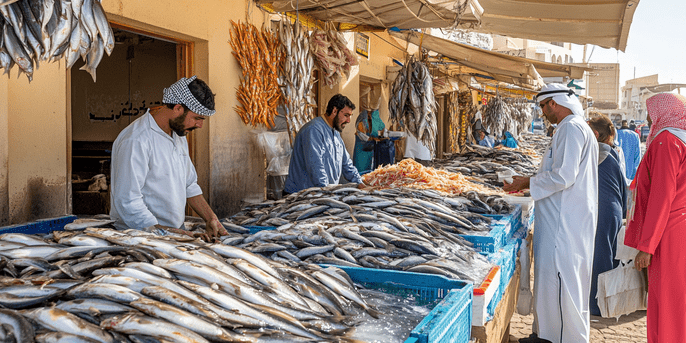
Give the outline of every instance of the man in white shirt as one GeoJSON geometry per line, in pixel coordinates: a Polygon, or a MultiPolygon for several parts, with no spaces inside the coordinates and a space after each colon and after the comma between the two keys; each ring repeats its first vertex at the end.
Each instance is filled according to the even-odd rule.
{"type": "Polygon", "coordinates": [[[112,186],[110,215],[118,229],[146,229],[157,228],[193,236],[191,232],[182,229],[185,217],[185,209],[186,203],[206,221],[206,235],[198,235],[205,239],[213,238],[226,232],[216,215],[202,195],[202,191],[197,183],[197,174],[189,156],[186,133],[201,127],[205,119],[214,114],[214,96],[206,83],[194,76],[190,78],[183,78],[164,90],[163,106],[152,111],[149,109],[144,115],[133,122],[119,134],[113,145],[111,179],[112,186]]]}
{"type": "Polygon", "coordinates": [[[582,107],[574,92],[560,84],[548,84],[537,94],[537,100],[547,119],[552,123],[558,124],[550,147],[544,156],[538,173],[531,177],[513,177],[513,183],[505,184],[504,191],[515,191],[528,188],[535,203],[535,228],[533,240],[534,256],[534,335],[519,341],[528,343],[547,342],[590,342],[590,310],[589,305],[594,243],[597,219],[598,179],[598,146],[593,132],[584,119],[582,107]]]}

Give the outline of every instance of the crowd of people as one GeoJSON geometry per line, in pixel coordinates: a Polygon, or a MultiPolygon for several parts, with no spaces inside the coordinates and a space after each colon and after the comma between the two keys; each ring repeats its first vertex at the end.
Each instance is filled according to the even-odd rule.
{"type": "MultiPolygon", "coordinates": [[[[534,334],[519,342],[589,342],[591,315],[600,315],[596,297],[598,275],[617,267],[615,255],[618,233],[625,217],[627,223],[625,244],[639,250],[633,262],[636,269],[648,269],[648,342],[681,342],[686,335],[686,296],[681,288],[686,284],[686,273],[680,267],[686,264],[686,250],[680,248],[680,243],[686,241],[686,172],[686,114],[686,97],[669,93],[659,94],[647,99],[648,121],[651,125],[644,157],[640,156],[640,141],[625,121],[618,131],[608,118],[600,115],[586,123],[581,104],[573,91],[560,84],[548,84],[535,97],[548,122],[557,124],[549,150],[544,154],[538,174],[529,177],[515,176],[512,183],[505,183],[504,191],[528,190],[535,201],[534,268],[534,334]]],[[[183,229],[185,206],[190,205],[206,222],[206,233],[201,237],[208,240],[227,233],[202,195],[194,166],[190,160],[185,135],[189,132],[202,127],[203,122],[214,114],[214,95],[206,83],[193,77],[181,79],[163,91],[163,106],[151,109],[121,132],[113,144],[112,169],[111,215],[116,227],[147,230],[160,229],[197,236],[183,229]]],[[[325,113],[313,119],[301,129],[294,140],[285,192],[292,193],[311,187],[322,187],[339,183],[342,177],[365,189],[359,170],[370,168],[370,159],[364,146],[369,141],[381,141],[385,126],[374,108],[365,109],[356,119],[356,163],[351,160],[340,134],[352,118],[356,105],[344,95],[336,94],[329,101],[325,113]]],[[[513,148],[517,147],[517,140],[508,132],[498,141],[482,128],[479,132],[479,144],[492,147],[499,144],[513,148]]]]}

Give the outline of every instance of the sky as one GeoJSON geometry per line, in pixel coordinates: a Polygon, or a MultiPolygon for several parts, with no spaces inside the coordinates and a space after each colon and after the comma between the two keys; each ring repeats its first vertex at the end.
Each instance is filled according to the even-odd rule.
{"type": "MultiPolygon", "coordinates": [[[[624,86],[626,81],[635,77],[640,77],[658,74],[658,83],[686,83],[686,0],[641,0],[634,14],[628,37],[627,46],[625,52],[597,47],[587,46],[587,59],[590,54],[589,63],[620,63],[620,87],[624,86]]],[[[573,45],[574,61],[581,61],[583,56],[583,45],[573,45]]]]}

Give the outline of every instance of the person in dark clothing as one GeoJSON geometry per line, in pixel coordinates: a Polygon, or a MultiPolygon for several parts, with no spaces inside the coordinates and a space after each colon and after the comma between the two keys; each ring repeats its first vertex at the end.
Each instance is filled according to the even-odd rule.
{"type": "MultiPolygon", "coordinates": [[[[631,120],[627,128],[633,131],[636,130],[636,126],[633,120],[631,120]]],[[[621,128],[624,129],[624,127],[621,128]]]]}
{"type": "Polygon", "coordinates": [[[596,136],[599,145],[598,172],[598,217],[594,251],[590,299],[590,315],[600,316],[601,314],[596,297],[598,286],[598,274],[614,269],[618,266],[619,261],[615,260],[615,255],[617,244],[617,236],[622,224],[622,220],[626,212],[627,196],[627,190],[623,173],[620,167],[618,153],[611,147],[614,141],[615,131],[614,126],[607,116],[603,115],[587,122],[596,136]]]}

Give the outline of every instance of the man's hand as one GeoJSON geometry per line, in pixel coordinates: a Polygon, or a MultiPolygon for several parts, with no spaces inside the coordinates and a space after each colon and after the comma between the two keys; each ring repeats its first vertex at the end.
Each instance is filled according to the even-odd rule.
{"type": "Polygon", "coordinates": [[[642,251],[639,251],[634,260],[634,263],[635,269],[640,271],[644,268],[648,268],[648,267],[651,263],[652,258],[652,254],[647,253],[642,251]]]}
{"type": "Polygon", "coordinates": [[[228,234],[224,227],[217,218],[213,218],[215,219],[206,222],[206,233],[208,237],[208,238],[212,239],[220,237],[228,234]]]}
{"type": "Polygon", "coordinates": [[[509,192],[515,192],[520,191],[524,189],[528,189],[530,186],[530,177],[514,176],[513,177],[513,181],[512,183],[508,183],[504,181],[504,188],[503,186],[504,191],[509,192]]]}
{"type": "Polygon", "coordinates": [[[363,183],[359,183],[357,186],[358,189],[366,189],[368,186],[367,185],[363,183]]]}

